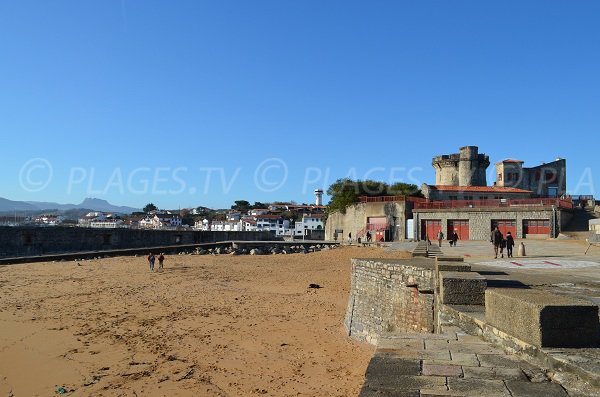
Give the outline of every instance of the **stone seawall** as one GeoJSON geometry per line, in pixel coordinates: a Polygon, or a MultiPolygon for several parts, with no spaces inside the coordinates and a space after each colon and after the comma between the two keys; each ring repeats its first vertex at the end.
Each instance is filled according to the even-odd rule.
{"type": "Polygon", "coordinates": [[[0,258],[51,254],[58,253],[152,247],[161,246],[198,244],[222,241],[260,241],[277,240],[271,232],[230,232],[179,230],[108,229],[99,229],[72,227],[0,227],[0,258]]]}
{"type": "Polygon", "coordinates": [[[352,259],[352,274],[350,295],[344,324],[348,334],[355,339],[375,344],[382,335],[398,332],[434,332],[434,290],[435,286],[434,269],[434,261],[429,259],[394,260],[376,259],[352,259]]]}

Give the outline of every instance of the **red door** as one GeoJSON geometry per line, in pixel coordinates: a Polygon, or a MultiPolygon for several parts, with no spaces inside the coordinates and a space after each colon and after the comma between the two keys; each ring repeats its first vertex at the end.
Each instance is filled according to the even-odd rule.
{"type": "Polygon", "coordinates": [[[447,239],[450,239],[454,231],[458,234],[459,240],[469,240],[469,220],[448,220],[447,239]]]}
{"type": "Polygon", "coordinates": [[[549,220],[523,220],[523,233],[526,237],[527,234],[543,234],[550,235],[550,224],[549,220]]]}
{"type": "Polygon", "coordinates": [[[494,230],[496,226],[498,227],[500,231],[505,237],[508,231],[510,231],[513,237],[516,237],[516,220],[492,220],[492,226],[491,230],[494,230]]]}
{"type": "Polygon", "coordinates": [[[422,220],[422,225],[421,236],[424,241],[427,237],[432,241],[437,240],[438,232],[442,230],[441,224],[441,220],[422,220]]]}

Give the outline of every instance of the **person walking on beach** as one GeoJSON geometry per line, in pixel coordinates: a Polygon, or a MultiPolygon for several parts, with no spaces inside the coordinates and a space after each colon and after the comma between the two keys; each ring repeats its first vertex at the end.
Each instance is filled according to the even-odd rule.
{"type": "Polygon", "coordinates": [[[515,244],[514,239],[510,231],[508,231],[506,237],[506,243],[507,257],[512,258],[513,256],[513,248],[515,244]]]}
{"type": "Polygon", "coordinates": [[[154,269],[155,260],[155,256],[151,253],[150,253],[147,258],[149,263],[150,271],[153,271],[154,269]]]}
{"type": "Polygon", "coordinates": [[[440,230],[438,233],[438,241],[439,247],[442,247],[442,242],[444,238],[444,233],[440,230]]]}
{"type": "MultiPolygon", "coordinates": [[[[494,230],[492,231],[490,240],[494,246],[495,260],[498,256],[498,251],[502,244],[503,238],[503,236],[498,227],[496,226],[494,230]]],[[[501,249],[500,252],[503,258],[503,252],[501,249]]]]}
{"type": "Polygon", "coordinates": [[[351,231],[348,235],[348,243],[351,244],[352,242],[352,236],[351,231]]]}
{"type": "Polygon", "coordinates": [[[164,253],[161,253],[158,258],[159,263],[159,267],[158,270],[161,271],[163,270],[163,264],[165,257],[164,258],[164,253]]]}
{"type": "Polygon", "coordinates": [[[457,242],[459,239],[459,237],[455,229],[451,237],[452,243],[452,244],[455,248],[457,244],[457,242]]]}

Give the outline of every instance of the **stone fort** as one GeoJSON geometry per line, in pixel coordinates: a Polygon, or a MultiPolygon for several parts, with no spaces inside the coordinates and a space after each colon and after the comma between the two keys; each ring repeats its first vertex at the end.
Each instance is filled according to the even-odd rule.
{"type": "Polygon", "coordinates": [[[455,186],[487,186],[486,175],[486,170],[490,163],[488,155],[478,153],[478,146],[465,146],[460,148],[459,153],[437,156],[432,159],[432,165],[436,172],[436,185],[455,186]]]}

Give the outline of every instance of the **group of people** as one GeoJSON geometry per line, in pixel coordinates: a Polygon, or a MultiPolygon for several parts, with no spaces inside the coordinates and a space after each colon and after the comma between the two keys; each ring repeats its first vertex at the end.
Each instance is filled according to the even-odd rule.
{"type": "Polygon", "coordinates": [[[510,231],[507,232],[506,237],[504,237],[502,233],[497,226],[492,231],[490,240],[494,246],[495,260],[500,252],[501,258],[504,258],[504,248],[506,248],[508,258],[513,257],[513,248],[515,244],[514,239],[510,231]]]}
{"type": "Polygon", "coordinates": [[[162,253],[156,258],[152,253],[150,253],[147,258],[151,272],[154,271],[155,261],[157,258],[158,260],[159,264],[158,271],[162,271],[165,257],[164,258],[164,253],[162,253]]]}
{"type": "MultiPolygon", "coordinates": [[[[458,233],[457,233],[455,229],[449,239],[450,246],[456,246],[459,239],[458,233]]],[[[442,242],[444,238],[444,233],[440,230],[438,233],[438,241],[439,247],[442,247],[442,242]]]]}

